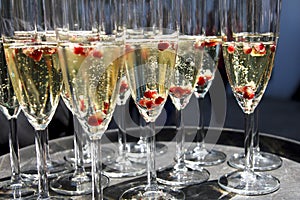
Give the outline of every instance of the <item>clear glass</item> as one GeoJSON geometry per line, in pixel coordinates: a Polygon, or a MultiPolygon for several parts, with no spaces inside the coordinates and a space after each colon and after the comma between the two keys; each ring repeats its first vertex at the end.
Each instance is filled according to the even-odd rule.
{"type": "MultiPolygon", "coordinates": [[[[0,109],[7,119],[9,124],[9,145],[10,153],[11,173],[11,177],[9,181],[0,181],[0,198],[19,198],[32,195],[36,192],[36,186],[32,182],[28,182],[22,178],[21,174],[20,165],[19,142],[18,138],[17,123],[17,117],[20,111],[19,105],[12,86],[8,72],[8,68],[6,63],[3,44],[1,39],[0,46],[0,109]]],[[[1,9],[6,9],[5,5],[1,4],[1,9]]],[[[1,25],[3,22],[1,17],[1,19],[1,25]]]]}
{"type": "Polygon", "coordinates": [[[220,0],[206,0],[202,1],[203,6],[202,11],[202,34],[204,39],[195,46],[204,50],[203,55],[202,66],[200,70],[196,81],[196,85],[194,93],[198,100],[198,104],[200,109],[200,113],[199,126],[197,131],[196,140],[196,145],[192,145],[185,153],[185,161],[191,166],[196,169],[202,166],[208,166],[220,164],[226,160],[226,155],[222,152],[209,148],[205,143],[205,139],[207,131],[205,128],[205,122],[204,101],[210,88],[214,78],[218,65],[220,57],[222,40],[221,38],[220,21],[220,6],[219,4],[220,0]]]}
{"type": "Polygon", "coordinates": [[[254,172],[254,155],[253,150],[254,146],[254,112],[262,97],[269,81],[274,63],[277,42],[279,35],[279,22],[281,6],[281,0],[247,0],[243,1],[235,0],[225,0],[223,3],[222,33],[224,42],[223,45],[223,52],[226,70],[229,82],[234,95],[238,103],[245,115],[245,165],[244,169],[223,175],[218,181],[219,185],[225,190],[239,194],[248,195],[258,195],[270,193],[279,189],[280,183],[278,179],[265,173],[254,172]]]}
{"type": "Polygon", "coordinates": [[[166,186],[160,186],[157,182],[157,175],[155,165],[155,121],[162,109],[168,96],[172,75],[174,71],[176,55],[176,47],[178,39],[177,16],[178,2],[176,1],[148,1],[128,0],[127,14],[126,51],[126,62],[127,78],[132,97],[140,113],[146,121],[145,134],[147,145],[147,184],[131,188],[126,191],[121,195],[120,199],[184,199],[184,195],[182,191],[172,189],[166,186]]]}
{"type": "Polygon", "coordinates": [[[62,85],[62,79],[60,67],[58,63],[57,45],[54,34],[47,31],[47,21],[46,14],[48,11],[42,1],[25,0],[27,1],[18,0],[13,2],[11,13],[11,18],[7,19],[6,30],[3,34],[3,41],[9,72],[13,87],[17,97],[19,104],[28,120],[35,130],[35,136],[38,176],[38,194],[37,199],[47,199],[51,198],[49,194],[48,178],[47,151],[48,138],[47,133],[47,127],[53,116],[59,102],[62,85]],[[26,13],[32,13],[28,16],[26,13]]]}
{"type": "Polygon", "coordinates": [[[110,177],[131,177],[140,175],[146,172],[145,165],[141,163],[131,162],[128,158],[127,148],[126,129],[125,119],[126,117],[126,103],[130,97],[130,92],[127,80],[125,74],[125,65],[122,69],[122,76],[121,74],[119,93],[117,101],[117,106],[115,110],[114,118],[118,125],[118,155],[113,162],[103,162],[107,165],[103,170],[106,175],[110,177]]]}
{"type": "MultiPolygon", "coordinates": [[[[54,191],[61,194],[68,195],[77,195],[90,194],[92,191],[92,178],[90,172],[87,172],[84,165],[83,144],[83,136],[84,132],[75,114],[73,114],[74,134],[74,149],[75,155],[74,162],[75,160],[74,167],[74,172],[72,173],[63,174],[50,182],[50,188],[54,191]]],[[[70,103],[70,95],[67,94],[63,88],[61,95],[64,102],[68,108],[73,113],[73,110],[70,103]]],[[[103,187],[106,187],[108,184],[108,179],[106,176],[102,176],[101,179],[103,187]]]]}
{"type": "MultiPolygon", "coordinates": [[[[255,120],[254,118],[253,140],[254,144],[253,145],[254,166],[253,166],[255,171],[267,171],[276,169],[282,166],[282,159],[278,156],[274,154],[266,152],[260,151],[259,142],[259,135],[258,122],[258,111],[257,107],[254,114],[255,120]]],[[[243,169],[245,165],[245,152],[241,153],[236,153],[232,155],[228,161],[228,164],[233,167],[239,169],[243,169]]]]}
{"type": "Polygon", "coordinates": [[[91,0],[93,1],[80,0],[75,2],[73,1],[65,8],[64,13],[68,13],[61,27],[57,27],[58,37],[61,41],[58,49],[60,62],[62,69],[65,89],[70,96],[72,108],[81,125],[89,137],[91,146],[91,153],[92,167],[91,171],[92,177],[92,199],[103,199],[103,187],[101,179],[101,138],[106,130],[111,119],[115,108],[119,89],[119,83],[121,68],[124,64],[124,32],[122,18],[122,13],[123,2],[91,0]]]}
{"type": "Polygon", "coordinates": [[[169,95],[176,110],[176,164],[162,171],[158,171],[158,181],[164,184],[175,186],[184,186],[198,184],[208,180],[209,178],[209,173],[207,170],[200,168],[197,170],[193,170],[188,167],[185,162],[184,146],[185,138],[184,120],[182,112],[188,103],[193,93],[197,78],[202,68],[203,50],[200,44],[204,42],[204,36],[193,30],[198,30],[202,28],[202,15],[199,15],[199,11],[202,11],[204,6],[204,1],[195,1],[188,4],[181,0],[181,15],[180,28],[181,32],[179,37],[174,75],[171,82],[171,86],[169,90],[169,95]],[[185,26],[187,21],[192,21],[191,29],[185,26]]]}

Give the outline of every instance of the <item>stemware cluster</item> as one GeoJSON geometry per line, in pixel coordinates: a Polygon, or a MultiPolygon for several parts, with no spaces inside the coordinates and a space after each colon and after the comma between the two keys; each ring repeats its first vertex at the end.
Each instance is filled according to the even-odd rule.
{"type": "Polygon", "coordinates": [[[245,154],[230,158],[229,165],[244,169],[220,177],[218,181],[220,187],[228,191],[245,195],[255,195],[275,192],[280,186],[279,179],[261,172],[257,174],[255,157],[261,155],[279,162],[276,166],[270,161],[263,162],[271,165],[259,170],[272,169],[281,166],[281,159],[273,155],[258,151],[258,146],[254,146],[253,138],[258,138],[255,127],[253,114],[263,95],[273,68],[279,29],[279,18],[282,0],[158,0],[48,0],[1,0],[0,89],[0,108],[10,123],[9,139],[12,171],[11,180],[0,184],[0,195],[11,198],[59,199],[58,195],[81,195],[92,194],[92,199],[104,199],[103,188],[109,184],[109,178],[133,177],[147,173],[147,183],[130,188],[122,193],[119,199],[185,199],[185,195],[179,188],[208,181],[210,174],[203,166],[218,165],[226,160],[226,154],[207,147],[204,142],[205,137],[203,100],[213,81],[222,52],[223,52],[228,79],[235,98],[245,114],[245,154]],[[50,182],[52,164],[49,159],[48,134],[47,128],[56,110],[61,97],[74,117],[74,141],[75,163],[70,173],[58,174],[50,182]],[[166,169],[156,170],[156,160],[155,123],[163,108],[169,96],[176,110],[176,148],[175,163],[166,169]],[[20,163],[16,126],[16,119],[21,109],[34,128],[37,162],[37,176],[21,176],[20,163]],[[146,166],[141,156],[130,160],[126,142],[125,105],[129,98],[133,100],[141,116],[145,122],[143,137],[146,154],[146,166]],[[198,100],[200,109],[200,120],[195,143],[188,149],[184,149],[185,139],[183,111],[194,93],[198,100]],[[106,166],[102,171],[101,142],[114,113],[119,116],[118,153],[114,161],[103,162],[106,166]],[[90,149],[91,171],[87,171],[83,155],[83,137],[88,136],[90,149]]]}

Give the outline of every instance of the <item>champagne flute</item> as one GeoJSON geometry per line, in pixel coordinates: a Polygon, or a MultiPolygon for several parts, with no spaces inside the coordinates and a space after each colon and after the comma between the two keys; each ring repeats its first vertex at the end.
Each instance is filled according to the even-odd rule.
{"type": "Polygon", "coordinates": [[[39,183],[38,190],[38,199],[49,199],[48,177],[47,156],[46,158],[47,148],[47,127],[53,117],[59,101],[62,84],[62,77],[60,67],[58,63],[57,44],[53,38],[53,35],[48,35],[46,29],[47,20],[45,16],[46,10],[42,1],[28,0],[24,1],[18,0],[13,2],[12,13],[13,17],[10,21],[12,29],[7,31],[5,35],[3,33],[3,40],[10,78],[19,103],[26,117],[35,130],[35,136],[38,174],[39,183]],[[26,13],[31,13],[30,15],[26,13]]]}
{"type": "MultiPolygon", "coordinates": [[[[92,178],[90,173],[86,171],[84,164],[83,149],[83,143],[84,131],[82,127],[76,114],[76,108],[74,109],[72,105],[72,101],[70,93],[69,94],[63,84],[63,89],[61,93],[61,97],[68,109],[72,112],[73,116],[74,132],[74,150],[75,158],[74,160],[75,164],[73,173],[64,174],[51,181],[50,185],[51,189],[58,193],[68,195],[75,195],[90,194],[92,191],[92,178]]],[[[65,15],[61,14],[64,13],[66,7],[70,7],[73,2],[69,1],[53,0],[51,5],[52,9],[58,11],[60,14],[53,16],[54,25],[55,29],[60,30],[60,28],[64,28],[64,20],[69,20],[65,15]]],[[[101,183],[104,187],[108,185],[108,178],[102,175],[101,179],[101,183]]],[[[62,40],[58,42],[63,42],[62,40]]]]}
{"type": "MultiPolygon", "coordinates": [[[[253,147],[254,161],[254,170],[258,171],[262,171],[273,170],[279,168],[282,164],[282,159],[278,156],[274,154],[269,153],[260,151],[259,142],[258,118],[259,113],[258,108],[256,108],[254,116],[254,121],[253,138],[254,142],[253,147]]],[[[239,169],[243,169],[245,164],[245,154],[243,153],[236,153],[232,155],[228,161],[228,164],[233,167],[239,169]]]]}
{"type": "Polygon", "coordinates": [[[124,47],[124,32],[122,20],[122,10],[123,2],[109,1],[99,1],[95,0],[89,1],[82,0],[71,3],[64,11],[68,15],[64,25],[69,27],[67,30],[62,29],[57,31],[59,39],[63,41],[59,45],[59,56],[62,67],[64,82],[66,91],[70,94],[72,105],[74,112],[78,118],[80,123],[89,137],[91,145],[92,172],[92,199],[103,199],[103,186],[101,183],[101,165],[100,152],[101,148],[100,141],[102,136],[106,130],[113,114],[118,94],[120,73],[120,68],[124,65],[123,61],[124,47]]]}
{"type": "Polygon", "coordinates": [[[121,195],[120,199],[184,199],[184,194],[178,190],[173,190],[166,186],[159,186],[156,178],[157,176],[155,166],[155,121],[162,109],[168,96],[169,89],[175,64],[176,54],[176,47],[178,39],[177,17],[178,1],[149,1],[127,0],[128,8],[126,26],[127,30],[126,37],[126,62],[127,78],[132,97],[140,113],[145,120],[147,125],[145,129],[147,142],[147,184],[134,187],[127,190],[121,195]]]}
{"type": "Polygon", "coordinates": [[[128,159],[127,146],[126,132],[125,121],[124,121],[126,116],[125,109],[126,103],[130,96],[130,92],[127,80],[125,74],[125,67],[121,67],[121,75],[119,93],[117,100],[117,106],[115,110],[115,119],[118,124],[118,155],[114,162],[109,162],[105,163],[106,167],[103,172],[110,177],[124,177],[137,176],[145,173],[145,166],[142,164],[132,162],[128,159]]]}
{"type": "MultiPolygon", "coordinates": [[[[21,110],[14,92],[12,84],[9,76],[7,64],[5,58],[3,43],[1,37],[0,46],[0,109],[7,119],[9,123],[9,146],[10,152],[11,172],[11,176],[10,180],[6,181],[0,182],[0,198],[20,198],[25,196],[29,196],[35,193],[36,189],[30,182],[27,182],[21,177],[20,162],[19,145],[17,127],[17,117],[21,110]]],[[[5,20],[10,13],[6,13],[11,9],[12,4],[6,4],[1,2],[1,13],[3,13],[1,20],[1,27],[4,27],[6,24],[5,20]]]]}
{"type": "Polygon", "coordinates": [[[198,75],[197,80],[196,88],[194,93],[197,99],[200,110],[200,115],[199,126],[197,131],[196,140],[196,146],[192,146],[185,154],[185,160],[191,167],[195,168],[203,166],[209,166],[219,164],[225,161],[226,155],[222,152],[212,149],[208,148],[205,143],[205,139],[206,131],[204,127],[204,119],[205,115],[204,110],[204,100],[206,95],[210,88],[216,72],[220,56],[222,39],[221,38],[219,14],[220,9],[219,2],[221,0],[204,0],[203,19],[203,27],[202,29],[204,37],[205,37],[203,42],[199,43],[199,47],[203,47],[204,51],[202,66],[198,75]]]}
{"type": "Polygon", "coordinates": [[[239,170],[225,175],[219,178],[218,182],[221,187],[226,190],[232,192],[245,195],[258,195],[270,193],[275,191],[280,188],[280,183],[278,179],[265,173],[254,172],[253,136],[254,122],[254,112],[262,97],[269,81],[274,63],[277,42],[279,35],[279,22],[281,6],[281,0],[225,0],[223,3],[222,36],[224,41],[223,46],[223,51],[226,71],[231,88],[237,101],[245,115],[245,166],[243,170],[239,170]]]}
{"type": "Polygon", "coordinates": [[[184,125],[184,121],[182,112],[188,103],[193,93],[197,78],[201,69],[203,56],[203,50],[200,44],[204,41],[204,37],[197,31],[202,28],[202,15],[204,7],[204,2],[195,0],[188,3],[181,1],[180,3],[181,7],[180,11],[180,32],[177,50],[177,55],[174,75],[172,79],[169,95],[176,110],[176,153],[176,164],[158,173],[158,181],[164,184],[175,186],[185,186],[200,183],[209,180],[209,173],[206,169],[192,170],[188,168],[185,162],[185,157],[183,145],[185,140],[184,125]],[[189,27],[186,23],[187,21],[191,22],[189,27]]]}

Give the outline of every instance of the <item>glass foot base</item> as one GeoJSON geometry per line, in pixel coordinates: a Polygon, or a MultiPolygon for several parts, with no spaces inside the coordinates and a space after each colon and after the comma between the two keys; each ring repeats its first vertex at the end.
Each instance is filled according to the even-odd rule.
{"type": "Polygon", "coordinates": [[[188,169],[184,171],[175,170],[174,167],[170,168],[157,172],[157,181],[163,184],[178,187],[182,187],[190,185],[199,184],[204,182],[208,180],[210,176],[209,172],[205,169],[199,170],[194,170],[188,169]]]}
{"type": "MultiPolygon", "coordinates": [[[[109,162],[113,162],[111,161],[115,160],[116,154],[115,150],[111,148],[107,147],[101,147],[101,155],[102,163],[109,162]]],[[[75,164],[74,151],[75,150],[70,150],[65,154],[64,159],[67,161],[73,164],[74,162],[75,164]]],[[[91,160],[90,156],[87,152],[85,153],[84,154],[84,159],[83,157],[84,164],[91,164],[91,160]]]]}
{"type": "MultiPolygon", "coordinates": [[[[54,191],[60,194],[69,195],[77,195],[90,194],[92,191],[92,178],[90,173],[86,173],[85,175],[79,175],[75,177],[73,173],[64,175],[52,180],[50,183],[50,188],[54,191]]],[[[103,188],[108,186],[109,180],[108,176],[102,175],[101,178],[101,184],[103,188]]]]}
{"type": "MultiPolygon", "coordinates": [[[[127,151],[127,155],[129,160],[133,162],[139,163],[146,164],[146,144],[132,143],[127,143],[126,145],[127,151]]],[[[156,156],[159,156],[165,154],[168,150],[168,149],[167,145],[157,142],[156,145],[156,156]]]]}
{"type": "Polygon", "coordinates": [[[18,199],[20,198],[25,199],[25,197],[27,198],[31,198],[36,192],[36,188],[30,187],[25,184],[26,183],[15,185],[11,185],[11,181],[9,180],[0,183],[0,199],[18,199]]]}
{"type": "MultiPolygon", "coordinates": [[[[282,164],[282,159],[278,156],[270,153],[264,152],[260,152],[258,153],[254,153],[254,170],[257,171],[264,171],[273,170],[279,168],[282,164]]],[[[228,164],[232,167],[239,169],[244,169],[245,163],[245,158],[243,153],[239,153],[241,154],[235,154],[228,160],[228,164]]]]}
{"type": "MultiPolygon", "coordinates": [[[[55,178],[63,174],[67,173],[71,171],[71,166],[69,165],[65,162],[61,161],[57,161],[51,160],[48,165],[48,178],[55,178]]],[[[22,174],[20,175],[26,179],[34,180],[38,180],[38,172],[36,168],[36,160],[30,160],[26,162],[29,164],[24,164],[22,168],[22,174]]]]}
{"type": "Polygon", "coordinates": [[[185,162],[190,165],[193,169],[192,165],[210,166],[217,165],[222,163],[225,162],[226,158],[226,154],[222,152],[218,151],[211,149],[213,150],[200,149],[202,150],[195,150],[187,151],[185,154],[185,162]]]}
{"type": "Polygon", "coordinates": [[[116,161],[112,163],[103,163],[107,166],[103,169],[103,173],[108,176],[111,177],[115,178],[128,177],[138,176],[144,174],[146,171],[146,166],[142,164],[132,162],[128,160],[117,162],[118,160],[122,160],[122,158],[118,159],[117,157],[117,161],[116,161]]]}
{"type": "Polygon", "coordinates": [[[183,200],[185,197],[184,193],[182,191],[178,190],[172,190],[168,188],[163,186],[160,186],[156,189],[158,190],[145,190],[146,186],[147,185],[144,185],[140,186],[134,187],[126,191],[121,195],[120,200],[130,200],[134,199],[151,200],[183,200]]]}
{"type": "Polygon", "coordinates": [[[231,173],[223,176],[219,178],[218,183],[220,187],[230,192],[231,192],[242,195],[249,195],[247,196],[256,195],[261,195],[271,193],[279,189],[280,185],[280,183],[278,179],[270,175],[260,173],[256,173],[243,171],[238,171],[231,173]]]}

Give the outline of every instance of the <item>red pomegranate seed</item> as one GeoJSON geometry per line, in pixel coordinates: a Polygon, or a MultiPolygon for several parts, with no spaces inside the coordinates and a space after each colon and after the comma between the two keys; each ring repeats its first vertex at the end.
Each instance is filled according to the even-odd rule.
{"type": "Polygon", "coordinates": [[[275,52],[276,50],[276,44],[272,44],[270,47],[271,52],[275,52]]]}
{"type": "Polygon", "coordinates": [[[78,46],[74,47],[74,51],[73,49],[74,54],[79,55],[85,55],[85,49],[81,46],[78,46]]]}
{"type": "Polygon", "coordinates": [[[264,51],[265,47],[263,43],[258,44],[254,45],[255,50],[259,52],[264,51]]]}
{"type": "Polygon", "coordinates": [[[88,120],[88,124],[91,126],[99,126],[103,121],[104,120],[100,117],[95,116],[97,115],[93,115],[89,117],[88,120]]]}
{"type": "Polygon", "coordinates": [[[143,98],[141,99],[140,99],[138,104],[141,106],[145,107],[146,105],[147,100],[143,98]]]}
{"type": "Polygon", "coordinates": [[[159,98],[158,96],[155,100],[155,104],[157,105],[160,105],[164,100],[164,98],[159,96],[159,98]]]}
{"type": "Polygon", "coordinates": [[[156,97],[155,96],[157,95],[157,92],[155,91],[148,90],[144,92],[144,97],[151,99],[156,97]]]}
{"type": "Polygon", "coordinates": [[[197,84],[201,86],[203,86],[206,82],[206,81],[204,76],[200,76],[198,79],[198,80],[197,84]]]}
{"type": "Polygon", "coordinates": [[[249,100],[254,98],[255,94],[252,88],[248,86],[245,86],[243,89],[243,93],[244,91],[243,96],[243,97],[249,100]]]}
{"type": "Polygon", "coordinates": [[[126,81],[122,81],[120,87],[120,93],[123,93],[127,91],[128,89],[128,83],[127,85],[126,81]]]}
{"type": "Polygon", "coordinates": [[[235,49],[234,45],[229,45],[227,48],[227,52],[230,54],[234,53],[235,49]]]}
{"type": "Polygon", "coordinates": [[[29,53],[28,56],[29,57],[33,59],[34,61],[39,62],[42,58],[42,56],[43,52],[41,50],[37,49],[35,49],[35,50],[29,53]]]}
{"type": "Polygon", "coordinates": [[[86,110],[86,106],[85,105],[84,100],[80,100],[79,102],[80,106],[79,104],[80,108],[80,111],[85,111],[86,110]]]}
{"type": "Polygon", "coordinates": [[[169,46],[169,43],[165,42],[161,42],[158,44],[158,48],[161,52],[162,51],[166,50],[169,46]]]}
{"type": "Polygon", "coordinates": [[[205,44],[206,47],[213,47],[217,45],[217,42],[215,41],[206,41],[205,44]]]}
{"type": "Polygon", "coordinates": [[[103,57],[103,53],[101,51],[97,50],[93,50],[92,52],[92,56],[96,58],[102,58],[103,57]]]}
{"type": "Polygon", "coordinates": [[[146,104],[147,109],[151,109],[155,104],[152,100],[148,100],[147,99],[146,104]]]}
{"type": "Polygon", "coordinates": [[[250,54],[252,51],[252,47],[247,44],[246,43],[243,47],[243,52],[246,54],[250,54]]]}

